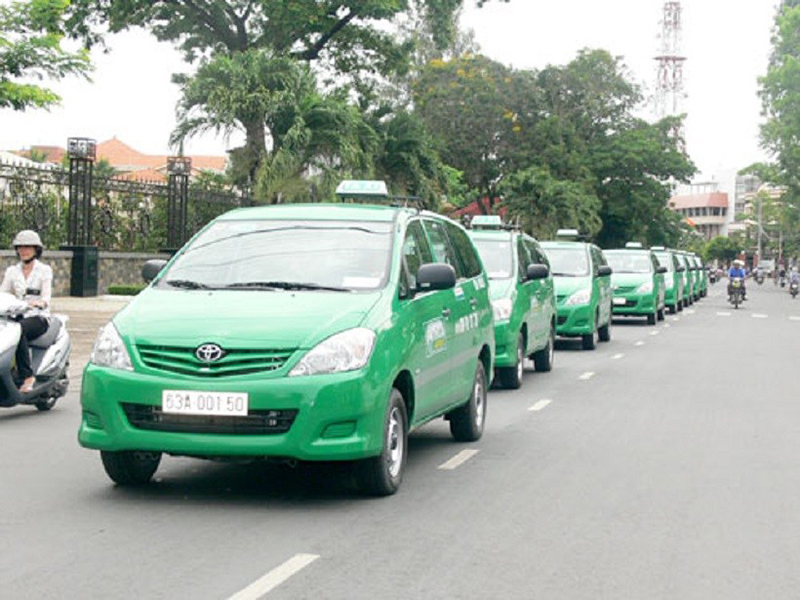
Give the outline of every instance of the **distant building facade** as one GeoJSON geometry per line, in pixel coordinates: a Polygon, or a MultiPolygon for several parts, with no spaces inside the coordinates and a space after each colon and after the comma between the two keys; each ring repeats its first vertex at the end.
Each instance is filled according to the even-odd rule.
{"type": "Polygon", "coordinates": [[[713,191],[698,191],[693,193],[674,196],[669,201],[668,205],[670,209],[678,213],[707,240],[720,235],[727,235],[728,217],[730,206],[728,193],[713,191]]]}

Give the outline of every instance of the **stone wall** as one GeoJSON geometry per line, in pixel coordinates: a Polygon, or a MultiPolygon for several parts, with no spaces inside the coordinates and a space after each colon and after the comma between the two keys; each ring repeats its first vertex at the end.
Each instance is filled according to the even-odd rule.
{"type": "MultiPolygon", "coordinates": [[[[166,254],[132,253],[109,252],[99,251],[98,278],[98,294],[102,295],[107,293],[109,285],[124,284],[143,284],[141,273],[141,268],[146,261],[155,258],[168,260],[170,256],[166,254]]],[[[50,250],[46,249],[42,258],[43,262],[47,263],[54,271],[53,296],[69,296],[72,251],[50,250]]],[[[12,250],[0,250],[0,276],[7,267],[17,262],[16,253],[12,250]]]]}

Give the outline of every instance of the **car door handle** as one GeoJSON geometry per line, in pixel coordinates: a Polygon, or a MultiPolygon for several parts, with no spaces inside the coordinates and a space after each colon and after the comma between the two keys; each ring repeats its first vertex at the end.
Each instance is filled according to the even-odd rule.
{"type": "Polygon", "coordinates": [[[446,308],[442,310],[442,316],[445,318],[449,318],[449,317],[451,314],[451,309],[447,308],[446,308]]]}

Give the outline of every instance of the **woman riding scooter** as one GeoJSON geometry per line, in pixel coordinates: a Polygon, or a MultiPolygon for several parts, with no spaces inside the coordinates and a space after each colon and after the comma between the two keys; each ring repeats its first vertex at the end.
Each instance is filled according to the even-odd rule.
{"type": "Polygon", "coordinates": [[[43,250],[43,245],[38,234],[30,229],[18,232],[12,243],[20,262],[7,268],[0,288],[0,292],[7,292],[28,303],[32,310],[20,323],[23,332],[16,350],[16,361],[18,377],[21,381],[19,389],[23,394],[32,390],[36,380],[31,365],[31,357],[28,342],[39,337],[47,331],[49,324],[48,316],[52,290],[53,273],[51,267],[39,261],[43,250]]]}

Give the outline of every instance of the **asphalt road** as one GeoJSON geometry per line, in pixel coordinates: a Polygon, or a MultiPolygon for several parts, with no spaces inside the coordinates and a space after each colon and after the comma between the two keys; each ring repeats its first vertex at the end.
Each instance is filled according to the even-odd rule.
{"type": "MultiPolygon", "coordinates": [[[[610,342],[591,352],[580,351],[578,342],[560,341],[552,374],[527,373],[522,390],[490,392],[486,435],[476,444],[454,444],[442,420],[412,434],[408,468],[400,493],[387,499],[364,499],[353,490],[346,467],[319,465],[297,467],[232,465],[166,457],[151,487],[134,490],[115,488],[105,476],[97,453],[79,448],[75,438],[80,416],[77,386],[49,414],[22,407],[0,412],[0,598],[156,598],[227,599],[242,591],[238,598],[330,598],[787,598],[800,596],[800,395],[797,388],[800,351],[800,302],[768,283],[761,288],[750,283],[750,300],[736,312],[724,303],[722,283],[712,287],[710,297],[654,328],[632,320],[616,321],[610,342]]],[[[70,326],[88,333],[76,349],[75,361],[85,360],[92,331],[107,315],[77,314],[70,326]]]]}

